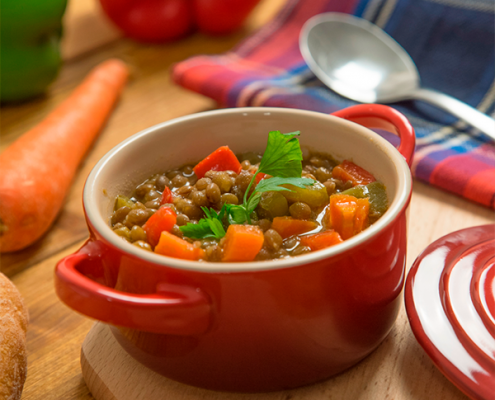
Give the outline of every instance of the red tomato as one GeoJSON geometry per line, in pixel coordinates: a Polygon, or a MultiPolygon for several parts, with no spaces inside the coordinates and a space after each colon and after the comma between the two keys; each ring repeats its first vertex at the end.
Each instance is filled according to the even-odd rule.
{"type": "Polygon", "coordinates": [[[193,14],[190,0],[100,0],[103,9],[109,18],[129,37],[140,41],[149,42],[160,42],[172,40],[179,38],[190,32],[193,26],[193,14]]]}
{"type": "Polygon", "coordinates": [[[230,33],[239,28],[252,10],[260,0],[193,0],[194,15],[197,26],[202,32],[210,34],[225,34],[230,33]]]}

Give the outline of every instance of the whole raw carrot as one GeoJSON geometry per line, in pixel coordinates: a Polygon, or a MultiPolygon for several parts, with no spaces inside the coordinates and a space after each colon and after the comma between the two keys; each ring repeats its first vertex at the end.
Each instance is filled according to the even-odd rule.
{"type": "Polygon", "coordinates": [[[121,60],[110,59],[95,67],[69,97],[54,110],[39,124],[24,134],[0,154],[0,252],[10,252],[25,248],[41,237],[48,229],[61,209],[66,195],[79,165],[110,113],[128,78],[128,68],[121,60]]]}

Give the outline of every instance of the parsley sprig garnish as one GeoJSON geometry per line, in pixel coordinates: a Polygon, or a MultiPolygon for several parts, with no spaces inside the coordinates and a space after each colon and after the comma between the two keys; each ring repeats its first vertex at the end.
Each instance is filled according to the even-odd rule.
{"type": "Polygon", "coordinates": [[[185,236],[195,239],[211,238],[220,239],[226,234],[222,221],[229,205],[225,204],[224,205],[218,214],[214,209],[209,209],[205,207],[201,207],[204,212],[206,217],[199,220],[197,224],[188,223],[184,226],[181,226],[180,229],[185,236]]]}
{"type": "Polygon", "coordinates": [[[239,205],[225,204],[219,213],[210,208],[202,207],[206,217],[194,224],[189,223],[179,228],[185,236],[195,239],[212,238],[219,239],[226,235],[224,225],[235,224],[251,223],[251,216],[259,203],[263,192],[274,191],[291,191],[286,185],[291,185],[301,188],[315,184],[314,179],[301,178],[302,168],[302,152],[297,138],[300,134],[300,131],[284,134],[279,131],[273,131],[269,133],[267,145],[258,169],[252,178],[244,195],[243,203],[239,205]],[[256,177],[260,172],[273,177],[261,180],[250,194],[252,186],[256,181],[256,177]]]}

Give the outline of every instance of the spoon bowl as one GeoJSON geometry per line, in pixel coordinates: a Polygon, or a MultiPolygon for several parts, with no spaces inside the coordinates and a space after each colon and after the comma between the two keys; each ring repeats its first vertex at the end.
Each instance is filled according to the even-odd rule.
{"type": "Polygon", "coordinates": [[[452,97],[434,90],[420,87],[420,77],[414,62],[405,50],[391,37],[381,29],[367,20],[343,13],[324,13],[309,19],[302,28],[300,36],[300,49],[304,59],[314,74],[327,86],[344,97],[363,103],[387,103],[412,99],[425,101],[452,114],[471,125],[495,140],[495,120],[466,104],[452,97]]]}

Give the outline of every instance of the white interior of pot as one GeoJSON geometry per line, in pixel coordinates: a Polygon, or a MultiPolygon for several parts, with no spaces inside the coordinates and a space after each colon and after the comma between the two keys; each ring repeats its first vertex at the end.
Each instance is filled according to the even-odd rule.
{"type": "Polygon", "coordinates": [[[337,254],[367,239],[377,231],[392,222],[408,201],[411,184],[410,173],[406,162],[393,146],[373,132],[356,124],[321,113],[300,110],[272,108],[237,108],[195,114],[170,121],[150,128],[131,137],[114,148],[99,161],[89,176],[84,193],[84,201],[86,212],[92,224],[108,241],[128,252],[157,263],[175,267],[213,272],[222,271],[271,269],[298,265],[337,254]],[[389,209],[382,218],[365,231],[337,246],[302,256],[286,259],[259,262],[239,263],[212,263],[184,261],[149,253],[125,242],[112,231],[108,222],[112,212],[115,198],[118,194],[131,195],[133,189],[154,173],[162,173],[172,168],[194,163],[202,159],[220,146],[227,145],[237,154],[252,151],[263,152],[266,145],[268,131],[279,130],[284,133],[301,130],[300,142],[302,146],[318,152],[328,153],[338,160],[349,159],[369,171],[386,186],[389,203],[389,209]]]}

